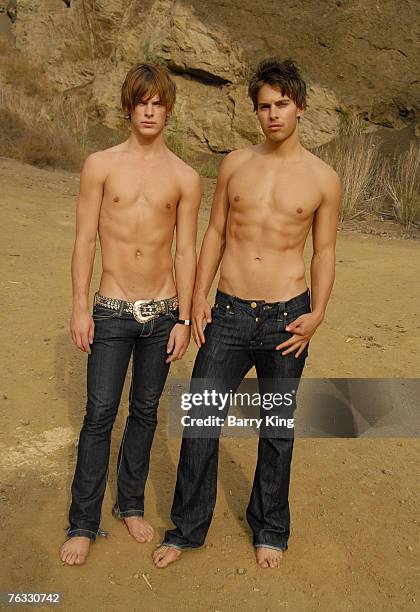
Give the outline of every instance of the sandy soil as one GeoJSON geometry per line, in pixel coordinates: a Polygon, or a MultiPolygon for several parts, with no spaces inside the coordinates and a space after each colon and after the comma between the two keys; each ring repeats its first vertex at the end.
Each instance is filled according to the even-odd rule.
{"type": "MultiPolygon", "coordinates": [[[[291,495],[293,531],[288,552],[280,571],[263,571],[256,567],[244,512],[250,491],[256,452],[256,439],[225,439],[221,444],[220,482],[215,516],[205,548],[184,554],[182,559],[165,572],[154,568],[151,562],[152,545],[135,544],[122,524],[110,515],[115,486],[114,465],[127,409],[127,387],[115,427],[109,485],[103,507],[102,528],[110,531],[109,539],[98,538],[85,567],[63,567],[56,553],[65,535],[70,487],[76,455],[75,445],[83,417],[85,397],[85,356],[72,346],[68,333],[70,294],[69,265],[73,238],[74,204],[79,178],[73,174],[40,170],[10,160],[0,159],[3,229],[1,291],[2,308],[1,471],[1,590],[61,591],[65,610],[262,610],[418,610],[418,440],[408,439],[298,439],[295,446],[291,495]]],[[[337,278],[326,321],[313,339],[306,377],[417,377],[419,370],[419,321],[415,311],[420,299],[417,281],[420,261],[419,242],[380,238],[349,232],[339,232],[337,278]]],[[[180,441],[167,435],[167,400],[163,396],[147,491],[146,517],[156,526],[158,543],[168,522],[180,441]]],[[[196,350],[192,345],[185,359],[173,367],[171,376],[189,377],[196,350]]],[[[200,222],[201,237],[208,215],[212,181],[207,181],[200,222]]]]}

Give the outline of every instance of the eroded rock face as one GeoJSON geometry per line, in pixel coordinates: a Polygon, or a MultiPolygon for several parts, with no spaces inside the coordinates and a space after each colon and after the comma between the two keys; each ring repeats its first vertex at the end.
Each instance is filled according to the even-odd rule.
{"type": "Polygon", "coordinates": [[[170,8],[163,28],[152,34],[150,41],[149,51],[158,58],[164,60],[168,67],[174,71],[195,76],[202,81],[221,85],[234,82],[244,78],[245,66],[245,57],[242,50],[222,28],[215,26],[210,29],[196,17],[191,7],[185,6],[179,2],[175,2],[170,8]]]}
{"type": "Polygon", "coordinates": [[[318,85],[309,85],[307,93],[307,108],[300,122],[300,132],[303,144],[310,148],[324,144],[331,140],[338,133],[340,125],[340,115],[339,110],[342,105],[333,92],[321,87],[318,85]]]}
{"type": "Polygon", "coordinates": [[[413,120],[417,111],[419,85],[415,78],[415,49],[414,22],[416,2],[409,0],[403,16],[395,2],[384,0],[379,9],[376,0],[353,3],[323,1],[306,5],[290,0],[267,0],[262,6],[250,0],[231,0],[227,2],[200,0],[128,0],[117,2],[110,0],[85,0],[81,2],[44,2],[40,0],[17,0],[16,22],[12,26],[17,45],[24,55],[42,64],[52,82],[61,90],[74,92],[86,106],[92,119],[112,128],[123,129],[125,124],[119,100],[121,85],[128,69],[139,61],[164,62],[173,73],[178,87],[178,99],[170,129],[178,129],[186,137],[191,148],[223,152],[260,141],[261,133],[247,95],[247,78],[249,67],[263,57],[274,53],[294,57],[309,83],[308,109],[301,121],[302,141],[310,147],[325,143],[335,137],[339,128],[341,110],[351,106],[363,113],[372,123],[400,127],[413,120]]]}

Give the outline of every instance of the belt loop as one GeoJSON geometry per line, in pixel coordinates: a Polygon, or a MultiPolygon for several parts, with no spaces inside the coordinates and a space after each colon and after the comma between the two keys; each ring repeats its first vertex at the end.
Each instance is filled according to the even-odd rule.
{"type": "Polygon", "coordinates": [[[123,311],[126,305],[126,301],[122,300],[121,301],[121,302],[118,313],[118,316],[121,317],[123,313],[123,311]]]}
{"type": "Polygon", "coordinates": [[[284,302],[278,302],[277,317],[277,321],[283,322],[284,320],[284,315],[286,303],[284,302]]]}
{"type": "Polygon", "coordinates": [[[236,301],[234,296],[228,295],[229,299],[228,301],[230,305],[232,310],[232,314],[235,314],[235,303],[236,301]]]}

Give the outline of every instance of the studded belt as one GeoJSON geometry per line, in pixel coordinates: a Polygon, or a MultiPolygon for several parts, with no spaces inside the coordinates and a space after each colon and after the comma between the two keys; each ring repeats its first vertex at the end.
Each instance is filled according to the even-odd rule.
{"type": "Polygon", "coordinates": [[[178,297],[176,296],[170,298],[159,300],[139,300],[132,302],[104,296],[96,292],[94,300],[94,305],[119,311],[121,313],[125,313],[132,314],[139,323],[144,323],[157,317],[162,314],[167,314],[171,311],[177,310],[179,306],[178,297]]]}

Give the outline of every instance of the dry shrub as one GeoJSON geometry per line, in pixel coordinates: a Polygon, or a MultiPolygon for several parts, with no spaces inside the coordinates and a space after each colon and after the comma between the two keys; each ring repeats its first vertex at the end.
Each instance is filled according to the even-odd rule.
{"type": "Polygon", "coordinates": [[[36,96],[32,98],[26,97],[23,92],[5,86],[0,96],[0,154],[18,159],[27,163],[42,167],[49,166],[74,171],[79,170],[85,154],[85,140],[87,125],[87,117],[83,110],[71,100],[57,94],[46,103],[36,96]]]}
{"type": "Polygon", "coordinates": [[[393,211],[395,215],[396,220],[408,229],[415,222],[419,215],[420,211],[420,147],[416,144],[412,142],[409,149],[388,164],[384,173],[384,181],[387,192],[390,197],[393,211]]]}
{"type": "Polygon", "coordinates": [[[352,219],[369,212],[375,212],[383,193],[381,182],[378,178],[378,158],[377,149],[371,136],[364,134],[364,126],[357,117],[349,117],[343,124],[338,138],[321,148],[317,149],[316,154],[336,170],[341,179],[343,192],[340,214],[340,221],[352,219]]]}
{"type": "Polygon", "coordinates": [[[41,66],[30,61],[4,40],[0,40],[0,76],[1,80],[0,103],[0,155],[12,157],[34,165],[55,167],[70,170],[79,170],[86,151],[87,113],[78,100],[54,90],[41,66]]]}

